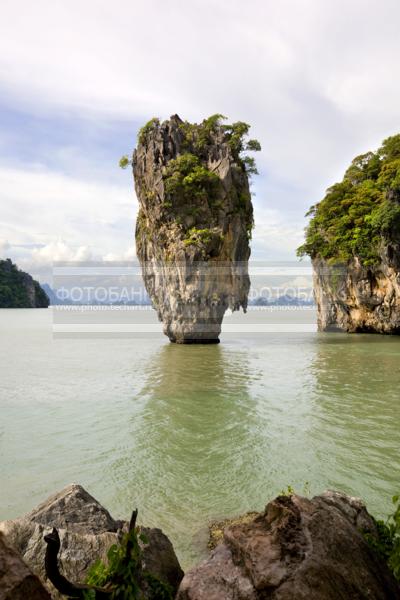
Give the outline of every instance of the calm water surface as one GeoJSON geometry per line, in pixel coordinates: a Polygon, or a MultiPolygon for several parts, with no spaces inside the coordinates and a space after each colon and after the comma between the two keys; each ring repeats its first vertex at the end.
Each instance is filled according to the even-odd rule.
{"type": "Polygon", "coordinates": [[[390,496],[400,489],[400,338],[378,336],[305,333],[273,333],[223,336],[220,346],[177,346],[160,337],[133,339],[52,339],[51,310],[1,310],[0,315],[0,454],[0,518],[12,518],[29,510],[49,494],[72,482],[80,482],[117,517],[128,517],[132,509],[138,506],[142,523],[161,527],[171,538],[183,565],[187,567],[204,552],[205,524],[212,519],[263,507],[267,501],[290,484],[301,492],[308,481],[313,494],[332,487],[364,497],[371,511],[381,516],[390,509],[390,496]]]}

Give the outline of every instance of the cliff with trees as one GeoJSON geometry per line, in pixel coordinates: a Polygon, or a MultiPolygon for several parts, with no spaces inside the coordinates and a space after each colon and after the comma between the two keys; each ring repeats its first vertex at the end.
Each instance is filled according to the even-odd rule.
{"type": "Polygon", "coordinates": [[[310,255],[314,269],[314,288],[318,311],[318,322],[320,330],[340,330],[352,332],[400,333],[400,134],[386,139],[376,152],[369,152],[355,158],[346,172],[342,181],[331,186],[322,201],[312,207],[308,213],[311,218],[306,234],[305,242],[298,250],[299,256],[310,255]]]}

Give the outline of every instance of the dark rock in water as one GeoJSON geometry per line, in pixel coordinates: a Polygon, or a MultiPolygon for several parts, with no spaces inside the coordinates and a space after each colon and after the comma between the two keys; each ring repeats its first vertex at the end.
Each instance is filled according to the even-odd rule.
{"type": "Polygon", "coordinates": [[[229,527],[225,530],[223,540],[205,561],[188,572],[181,583],[176,600],[329,600],[400,600],[400,588],[386,565],[367,544],[362,532],[367,531],[374,534],[376,526],[361,501],[336,492],[326,492],[310,500],[297,496],[280,496],[268,504],[265,510],[250,522],[229,527]]]}
{"type": "Polygon", "coordinates": [[[32,278],[29,274],[19,270],[16,265],[9,259],[5,260],[0,260],[0,308],[47,308],[49,305],[49,299],[39,283],[32,278]]]}
{"type": "Polygon", "coordinates": [[[9,546],[5,541],[4,535],[0,533],[0,600],[50,600],[50,596],[37,577],[32,573],[16,551],[9,546]]]}
{"type": "MultiPolygon", "coordinates": [[[[136,191],[140,206],[136,229],[136,246],[147,291],[170,340],[179,343],[205,343],[218,342],[223,316],[228,307],[233,310],[246,309],[250,282],[248,274],[249,244],[253,222],[253,211],[248,181],[249,163],[241,153],[245,146],[242,138],[249,128],[245,124],[221,125],[218,118],[211,118],[198,125],[183,122],[176,114],[162,124],[155,118],[142,129],[133,158],[133,169],[136,191]]],[[[259,149],[254,140],[251,149],[259,149]]]]}
{"type": "MultiPolygon", "coordinates": [[[[90,566],[98,559],[106,561],[108,549],[111,545],[119,543],[123,534],[128,528],[128,522],[113,519],[108,511],[79,485],[72,484],[49,498],[28,514],[18,519],[0,522],[0,529],[6,537],[7,543],[17,551],[50,592],[53,598],[62,598],[45,576],[44,560],[46,549],[44,535],[50,533],[54,526],[58,529],[61,542],[61,549],[59,555],[60,572],[71,582],[80,583],[85,581],[90,566]]],[[[159,529],[142,528],[149,542],[142,545],[143,559],[143,567],[176,590],[183,576],[180,566],[170,541],[159,529]]]]}
{"type": "Polygon", "coordinates": [[[163,582],[170,585],[175,594],[184,575],[180,566],[171,542],[165,534],[158,528],[152,528],[142,527],[141,530],[149,542],[142,546],[142,564],[143,570],[149,572],[163,582]]]}

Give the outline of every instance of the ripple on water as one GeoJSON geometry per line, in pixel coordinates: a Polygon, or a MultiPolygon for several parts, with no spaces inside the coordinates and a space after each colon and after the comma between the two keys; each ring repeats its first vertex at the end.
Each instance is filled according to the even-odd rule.
{"type": "MultiPolygon", "coordinates": [[[[399,489],[400,405],[397,391],[400,383],[400,339],[377,337],[286,333],[244,337],[240,340],[228,336],[220,346],[175,346],[156,339],[126,340],[53,340],[32,324],[23,330],[17,321],[14,336],[1,351],[8,361],[0,361],[2,420],[0,425],[1,477],[2,483],[0,506],[3,518],[21,514],[54,490],[74,480],[82,483],[117,516],[127,517],[134,506],[139,508],[142,521],[162,527],[172,538],[185,567],[201,555],[201,548],[192,542],[208,520],[263,507],[267,500],[290,484],[301,491],[308,480],[314,493],[331,486],[365,497],[374,512],[382,514],[390,508],[390,496],[399,489]]],[[[35,320],[36,310],[25,318],[35,320]]]]}

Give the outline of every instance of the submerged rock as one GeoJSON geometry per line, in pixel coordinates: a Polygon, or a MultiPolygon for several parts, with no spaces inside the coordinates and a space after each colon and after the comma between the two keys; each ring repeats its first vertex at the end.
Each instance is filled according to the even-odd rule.
{"type": "MultiPolygon", "coordinates": [[[[50,497],[27,515],[17,519],[0,522],[0,530],[4,535],[8,544],[19,553],[35,575],[40,579],[54,598],[63,598],[46,578],[44,563],[46,548],[44,537],[55,526],[60,534],[61,546],[59,557],[60,572],[69,580],[75,583],[81,583],[85,581],[90,566],[98,559],[106,561],[108,549],[112,545],[120,542],[123,532],[127,530],[128,523],[124,521],[114,520],[106,509],[79,485],[72,484],[50,497]]],[[[149,543],[142,545],[143,568],[176,590],[182,578],[183,574],[171,543],[160,529],[141,527],[149,543]]]]}
{"type": "Polygon", "coordinates": [[[170,340],[179,343],[197,343],[218,342],[225,310],[246,310],[249,287],[248,264],[250,253],[249,241],[253,224],[253,213],[248,178],[249,172],[255,172],[254,160],[241,154],[245,150],[259,150],[259,144],[254,140],[244,143],[243,138],[250,127],[242,122],[229,126],[221,125],[219,114],[198,125],[184,122],[176,115],[161,123],[155,118],[141,130],[132,163],[139,208],[136,229],[136,247],[147,291],[170,340]]]}
{"type": "Polygon", "coordinates": [[[9,546],[5,541],[4,535],[0,533],[0,600],[50,600],[50,596],[37,577],[32,573],[16,551],[9,546]]]}
{"type": "Polygon", "coordinates": [[[376,526],[361,501],[336,492],[326,492],[310,500],[295,495],[278,497],[267,505],[266,510],[249,522],[228,527],[224,532],[223,540],[206,560],[186,573],[178,591],[177,600],[262,600],[267,598],[273,600],[323,600],[354,599],[365,600],[400,600],[400,588],[386,565],[369,546],[362,532],[367,531],[374,534],[376,526]]]}

